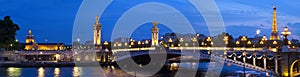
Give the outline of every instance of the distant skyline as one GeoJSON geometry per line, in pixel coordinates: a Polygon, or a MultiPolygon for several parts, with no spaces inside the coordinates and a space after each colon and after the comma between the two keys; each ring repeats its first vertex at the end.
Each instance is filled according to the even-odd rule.
{"type": "MultiPolygon", "coordinates": [[[[39,0],[0,0],[0,7],[4,7],[0,11],[0,16],[1,20],[4,16],[10,16],[13,21],[20,26],[21,30],[17,32],[17,39],[21,42],[25,42],[25,38],[28,30],[31,29],[37,42],[45,42],[45,38],[50,42],[63,42],[67,44],[71,44],[72,40],[72,33],[73,25],[77,12],[82,0],[47,0],[43,1],[39,0]]],[[[300,2],[296,0],[282,1],[284,0],[253,0],[249,1],[231,0],[232,1],[215,0],[216,3],[223,17],[224,23],[225,23],[226,31],[235,37],[235,38],[241,35],[245,35],[250,37],[254,37],[257,29],[261,29],[261,35],[267,35],[268,39],[271,33],[272,17],[273,11],[273,7],[276,3],[277,9],[277,15],[278,29],[280,32],[283,30],[284,26],[288,26],[292,34],[289,38],[300,39],[300,8],[300,2]]],[[[102,26],[103,41],[110,40],[112,29],[115,23],[122,13],[123,13],[131,7],[144,2],[150,2],[147,0],[146,1],[134,0],[129,1],[123,0],[115,0],[106,10],[103,15],[100,19],[102,26]]],[[[186,1],[165,1],[155,0],[155,2],[159,2],[167,4],[176,8],[182,12],[189,20],[198,33],[204,34],[209,36],[208,30],[206,25],[201,15],[199,15],[191,4],[186,1]]],[[[137,29],[132,37],[134,38],[147,39],[151,38],[151,33],[150,29],[152,25],[150,22],[143,25],[143,26],[137,29]]],[[[161,28],[160,35],[171,32],[172,31],[162,25],[157,26],[161,28]]],[[[88,23],[91,28],[94,23],[94,19],[89,19],[83,22],[88,23]]],[[[145,9],[145,12],[156,12],[149,10],[145,9]]]]}

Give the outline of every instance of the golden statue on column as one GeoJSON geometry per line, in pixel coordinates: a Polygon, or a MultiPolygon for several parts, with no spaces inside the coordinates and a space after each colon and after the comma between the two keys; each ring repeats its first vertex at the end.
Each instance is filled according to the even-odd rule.
{"type": "Polygon", "coordinates": [[[102,46],[101,48],[101,32],[102,26],[99,21],[99,16],[96,16],[96,20],[94,26],[93,24],[94,30],[94,41],[95,49],[97,50],[101,50],[102,46]]]}
{"type": "Polygon", "coordinates": [[[158,22],[153,22],[153,27],[151,28],[152,32],[152,44],[150,45],[154,46],[158,45],[158,36],[159,28],[157,28],[157,26],[158,22]]]}

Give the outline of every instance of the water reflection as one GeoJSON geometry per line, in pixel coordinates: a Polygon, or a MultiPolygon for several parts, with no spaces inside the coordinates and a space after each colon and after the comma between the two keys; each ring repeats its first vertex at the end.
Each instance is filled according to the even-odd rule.
{"type": "MultiPolygon", "coordinates": [[[[52,67],[39,67],[38,69],[35,67],[18,68],[12,67],[0,67],[0,70],[2,69],[4,71],[0,71],[0,73],[0,77],[79,77],[83,76],[90,77],[101,77],[105,76],[110,77],[132,77],[135,75],[131,75],[127,73],[134,73],[134,71],[130,71],[126,72],[118,67],[114,66],[104,66],[102,67],[96,67],[56,67],[58,68],[52,67]]],[[[180,68],[185,70],[187,71],[195,69],[198,69],[197,74],[200,74],[197,76],[202,76],[203,72],[204,74],[211,65],[212,69],[216,68],[218,67],[214,67],[219,63],[215,62],[202,62],[198,63],[192,62],[183,62],[181,63],[171,63],[162,68],[163,71],[161,71],[154,75],[153,77],[167,77],[175,75],[176,71],[180,68]]],[[[225,64],[222,70],[223,74],[221,75],[226,76],[231,75],[237,71],[240,71],[244,69],[242,68],[228,63],[226,64],[225,64]]],[[[253,70],[247,69],[245,70],[249,71],[253,70]]],[[[143,73],[139,73],[137,74],[141,74],[143,73]]],[[[145,73],[147,73],[146,70],[145,73]]]]}
{"type": "Polygon", "coordinates": [[[80,71],[78,67],[73,67],[73,71],[72,74],[73,72],[73,77],[79,77],[80,75],[80,71]]]}
{"type": "Polygon", "coordinates": [[[19,77],[21,74],[21,68],[9,67],[7,70],[8,76],[11,77],[19,77]]]}
{"type": "Polygon", "coordinates": [[[60,68],[55,68],[54,71],[54,77],[59,77],[60,73],[60,68]]]}
{"type": "Polygon", "coordinates": [[[107,67],[102,67],[103,71],[107,77],[134,77],[129,74],[128,73],[130,72],[127,73],[119,68],[118,68],[114,66],[105,66],[107,67]]]}
{"type": "Polygon", "coordinates": [[[44,71],[45,73],[45,71],[43,67],[40,67],[38,70],[38,77],[44,77],[45,75],[44,71]]]}
{"type": "Polygon", "coordinates": [[[192,69],[197,69],[197,66],[198,64],[194,62],[192,64],[192,69]]]}
{"type": "Polygon", "coordinates": [[[182,66],[187,69],[198,69],[198,63],[192,62],[186,62],[182,63],[171,63],[169,69],[171,71],[172,71],[180,69],[178,68],[182,66]]]}

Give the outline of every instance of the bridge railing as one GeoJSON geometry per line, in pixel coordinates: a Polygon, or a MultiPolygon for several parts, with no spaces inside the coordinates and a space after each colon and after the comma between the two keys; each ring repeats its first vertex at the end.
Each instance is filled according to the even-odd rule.
{"type": "MultiPolygon", "coordinates": [[[[217,56],[201,54],[201,56],[199,57],[203,58],[205,57],[211,59],[219,61],[221,60],[226,62],[227,63],[231,63],[241,67],[245,67],[244,66],[250,69],[262,72],[273,73],[274,73],[274,71],[268,70],[258,66],[255,66],[251,64],[238,61],[230,59],[217,56]]],[[[261,48],[247,48],[237,47],[233,48],[223,47],[171,47],[169,48],[172,52],[172,50],[222,50],[220,51],[225,50],[230,50],[237,51],[241,50],[252,51],[262,51],[265,49],[261,48]]],[[[155,47],[150,47],[146,48],[138,48],[122,49],[117,49],[113,50],[112,49],[113,53],[125,51],[133,51],[150,50],[155,50],[155,47]]],[[[190,54],[183,54],[186,55],[192,55],[190,54]]],[[[147,54],[149,53],[144,53],[147,54]]],[[[126,56],[129,57],[131,56],[126,56]]],[[[119,58],[121,58],[120,56],[119,58]]],[[[123,58],[125,58],[124,56],[123,58]]]]}

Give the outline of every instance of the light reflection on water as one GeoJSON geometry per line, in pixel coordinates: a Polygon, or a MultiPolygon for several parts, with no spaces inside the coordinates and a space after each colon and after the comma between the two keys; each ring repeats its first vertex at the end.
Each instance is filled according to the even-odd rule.
{"type": "Polygon", "coordinates": [[[43,67],[40,67],[38,70],[38,77],[44,77],[45,75],[44,71],[45,73],[45,71],[43,67]]]}
{"type": "Polygon", "coordinates": [[[82,72],[79,71],[81,71],[81,67],[0,67],[0,77],[80,77],[80,76],[82,72]]]}
{"type": "Polygon", "coordinates": [[[78,67],[73,67],[73,73],[72,71],[73,77],[79,77],[80,76],[80,72],[78,67]]]}
{"type": "Polygon", "coordinates": [[[21,74],[21,68],[9,67],[7,70],[8,76],[13,77],[19,77],[21,74]]]}
{"type": "Polygon", "coordinates": [[[54,77],[59,77],[60,72],[60,68],[55,68],[54,71],[54,77]]]}
{"type": "MultiPolygon", "coordinates": [[[[100,68],[90,67],[26,67],[28,68],[24,67],[19,68],[15,67],[0,67],[0,77],[100,77],[106,76],[109,77],[135,77],[128,74],[122,70],[114,66],[105,66],[107,67],[102,67],[102,71],[100,68]],[[102,74],[100,73],[101,71],[102,73],[102,74]]],[[[186,69],[198,69],[202,70],[201,72],[205,72],[205,69],[207,69],[209,65],[210,64],[206,62],[196,63],[192,63],[172,63],[168,66],[167,70],[171,71],[175,71],[180,67],[182,67],[186,69]]],[[[223,71],[229,71],[233,72],[241,70],[243,68],[228,64],[225,64],[223,71]]],[[[161,72],[163,73],[159,73],[156,75],[154,75],[158,77],[161,76],[173,76],[169,74],[174,74],[171,72],[161,72]]]]}

